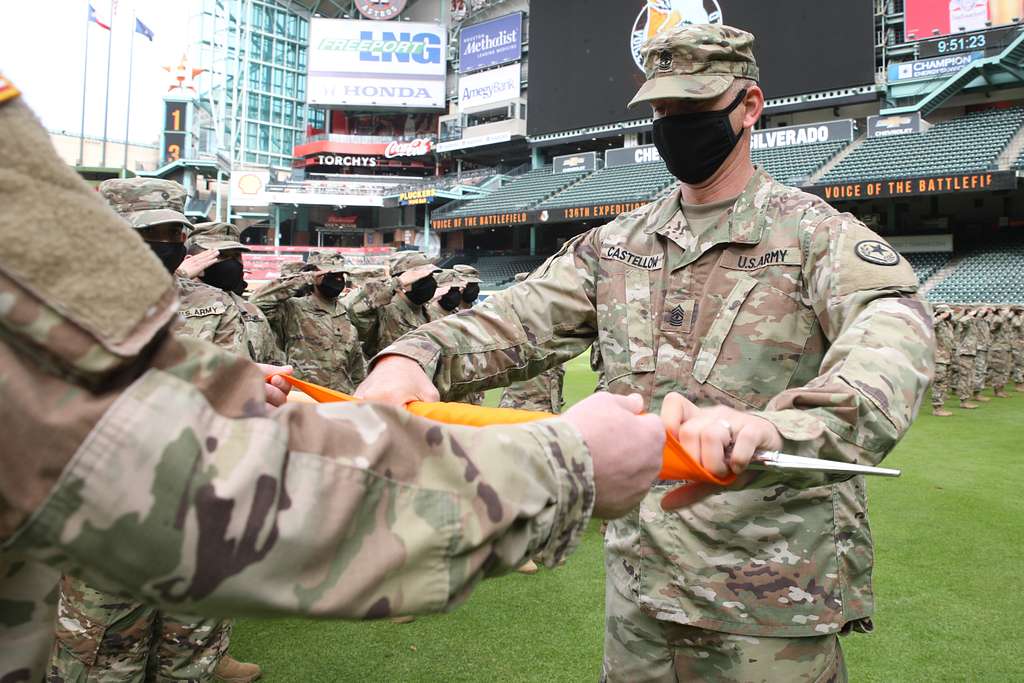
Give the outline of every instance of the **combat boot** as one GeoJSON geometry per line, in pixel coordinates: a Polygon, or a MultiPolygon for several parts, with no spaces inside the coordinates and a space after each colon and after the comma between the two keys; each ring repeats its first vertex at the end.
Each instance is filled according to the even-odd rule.
{"type": "Polygon", "coordinates": [[[959,407],[962,409],[975,409],[979,408],[979,404],[973,402],[969,400],[961,401],[959,407]]]}
{"type": "Polygon", "coordinates": [[[415,621],[416,617],[412,615],[407,615],[403,616],[394,617],[390,619],[391,623],[396,624],[403,624],[410,623],[415,621]]]}
{"type": "Polygon", "coordinates": [[[1019,392],[1024,393],[1024,384],[1017,384],[1015,388],[1016,391],[1019,392]]]}
{"type": "Polygon", "coordinates": [[[535,574],[539,571],[538,565],[531,559],[516,569],[517,572],[530,575],[535,574]]]}
{"type": "Polygon", "coordinates": [[[982,403],[986,403],[991,401],[992,399],[986,396],[978,394],[973,397],[973,401],[982,403]]]}
{"type": "Polygon", "coordinates": [[[999,387],[994,389],[994,396],[1000,398],[1008,398],[1011,396],[1005,392],[1003,387],[999,387]]]}
{"type": "Polygon", "coordinates": [[[260,678],[262,673],[260,667],[253,663],[247,663],[239,662],[229,655],[225,654],[220,660],[217,665],[214,672],[214,679],[223,683],[248,683],[256,680],[260,678]]]}
{"type": "Polygon", "coordinates": [[[935,407],[932,411],[932,416],[943,417],[948,417],[953,415],[953,413],[941,407],[935,407]]]}

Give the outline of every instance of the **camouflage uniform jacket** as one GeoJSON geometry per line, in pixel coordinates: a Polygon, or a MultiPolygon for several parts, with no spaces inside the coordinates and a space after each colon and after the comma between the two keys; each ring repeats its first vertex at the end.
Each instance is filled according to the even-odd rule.
{"type": "Polygon", "coordinates": [[[248,358],[250,354],[246,330],[240,310],[230,294],[197,280],[175,277],[181,302],[178,319],[172,329],[175,333],[208,342],[248,358]]]}
{"type": "Polygon", "coordinates": [[[934,325],[936,341],[935,358],[936,363],[951,363],[956,344],[954,326],[951,318],[946,318],[940,321],[936,321],[934,325]]]}
{"type": "Polygon", "coordinates": [[[254,293],[251,301],[264,312],[282,343],[287,363],[293,366],[296,377],[351,394],[366,375],[365,363],[355,330],[348,318],[348,312],[341,298],[331,302],[313,293],[303,297],[293,297],[294,292],[312,280],[311,273],[304,273],[269,285],[254,293]]]}
{"type": "Polygon", "coordinates": [[[1011,335],[1011,348],[1016,349],[1024,349],[1024,312],[1018,312],[1011,315],[1010,323],[1011,335]]]}
{"type": "Polygon", "coordinates": [[[357,291],[350,301],[349,316],[355,326],[367,357],[371,357],[406,333],[415,329],[429,321],[427,306],[414,306],[398,288],[397,277],[384,282],[369,282],[357,291]]]}
{"type": "Polygon", "coordinates": [[[561,412],[563,405],[563,384],[565,372],[563,366],[558,366],[545,371],[529,380],[514,383],[503,390],[499,404],[499,407],[539,411],[557,414],[561,412]]]}
{"type": "Polygon", "coordinates": [[[1011,332],[1011,326],[1008,315],[998,314],[990,320],[991,337],[990,350],[1001,352],[1010,351],[1012,347],[1011,332]]]}
{"type": "MultiPolygon", "coordinates": [[[[535,553],[555,564],[575,548],[595,502],[591,460],[577,430],[563,420],[479,429],[440,425],[385,405],[287,406],[268,412],[262,375],[252,363],[210,345],[166,333],[178,306],[175,286],[149,248],[55,152],[45,130],[18,97],[0,106],[0,331],[0,422],[5,428],[0,465],[0,562],[31,560],[58,567],[104,590],[125,590],[150,603],[184,613],[226,615],[285,613],[356,619],[443,610],[463,600],[481,578],[513,569],[535,553]],[[97,244],[118,244],[117,250],[96,250],[97,244]],[[67,230],[67,216],[75,216],[75,230],[67,230]]],[[[45,607],[46,594],[24,591],[18,601],[0,601],[0,629],[27,623],[45,607]]],[[[20,657],[13,647],[0,647],[0,680],[27,680],[6,665],[20,657]]],[[[0,574],[2,596],[13,575],[0,574]]]]}
{"type": "Polygon", "coordinates": [[[972,319],[973,325],[977,332],[977,351],[984,352],[990,349],[992,342],[992,327],[990,321],[984,318],[976,317],[972,319]]]}
{"type": "MultiPolygon", "coordinates": [[[[488,388],[527,378],[580,354],[597,337],[610,392],[640,393],[653,413],[669,391],[680,391],[699,404],[722,404],[757,413],[777,426],[789,453],[867,464],[880,462],[907,430],[916,415],[933,374],[934,344],[931,309],[915,295],[918,284],[910,266],[865,226],[809,194],[779,184],[758,170],[731,210],[699,238],[690,231],[679,207],[679,191],[571,240],[526,281],[475,306],[471,312],[426,325],[383,352],[403,354],[420,362],[445,396],[455,388],[488,388]]],[[[610,525],[606,543],[608,579],[657,618],[714,630],[753,635],[806,636],[836,633],[848,622],[871,615],[873,550],[866,514],[866,489],[861,476],[843,481],[751,474],[747,489],[716,493],[679,512],[665,513],[658,503],[674,483],[657,483],[638,508],[610,525]]]]}
{"type": "Polygon", "coordinates": [[[286,364],[285,355],[283,351],[278,345],[276,336],[266,316],[263,311],[240,295],[233,293],[229,294],[239,310],[246,332],[250,356],[255,362],[279,365],[286,364]]]}
{"type": "Polygon", "coordinates": [[[978,349],[978,331],[973,318],[965,318],[961,317],[957,322],[957,333],[958,338],[957,355],[969,356],[973,356],[977,355],[978,349]]]}

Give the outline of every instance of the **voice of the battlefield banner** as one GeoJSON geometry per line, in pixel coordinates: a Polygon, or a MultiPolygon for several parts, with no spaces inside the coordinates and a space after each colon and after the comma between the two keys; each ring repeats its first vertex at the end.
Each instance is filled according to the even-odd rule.
{"type": "Polygon", "coordinates": [[[1010,190],[1016,188],[1016,171],[986,171],[970,173],[947,174],[935,176],[884,179],[823,184],[805,187],[806,191],[822,197],[828,201],[838,201],[953,193],[965,193],[985,191],[1010,190]]]}

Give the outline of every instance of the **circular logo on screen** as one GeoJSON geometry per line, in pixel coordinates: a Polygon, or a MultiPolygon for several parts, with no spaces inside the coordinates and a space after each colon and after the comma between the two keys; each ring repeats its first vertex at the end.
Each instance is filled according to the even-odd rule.
{"type": "Polygon", "coordinates": [[[646,0],[645,5],[635,20],[630,39],[630,46],[634,61],[640,70],[644,71],[641,53],[641,48],[646,41],[662,31],[681,24],[695,24],[706,23],[719,24],[723,23],[722,12],[718,0],[646,0]]]}
{"type": "Polygon", "coordinates": [[[364,17],[374,20],[390,20],[399,16],[406,6],[408,0],[355,0],[355,5],[357,9],[364,17]]]}
{"type": "Polygon", "coordinates": [[[885,266],[894,266],[900,263],[900,255],[886,243],[876,240],[862,240],[855,245],[855,252],[859,258],[873,264],[885,266]]]}

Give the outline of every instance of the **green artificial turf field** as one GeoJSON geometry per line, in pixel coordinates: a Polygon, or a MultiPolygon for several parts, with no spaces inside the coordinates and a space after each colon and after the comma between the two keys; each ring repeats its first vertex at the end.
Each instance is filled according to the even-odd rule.
{"type": "MultiPolygon", "coordinates": [[[[876,545],[875,585],[877,605],[875,633],[842,639],[852,681],[1024,681],[1024,648],[1014,626],[1024,617],[1024,548],[1022,486],[1024,394],[1014,393],[1011,399],[995,399],[974,412],[952,408],[953,418],[934,418],[927,409],[886,463],[905,470],[900,480],[870,480],[871,519],[876,545]]],[[[411,624],[321,622],[297,619],[237,621],[230,651],[238,659],[260,663],[267,681],[597,681],[601,666],[604,565],[596,521],[565,567],[531,576],[515,574],[482,583],[466,603],[452,614],[421,617],[411,624]]],[[[591,392],[595,381],[583,357],[567,366],[566,400],[573,403],[591,392]]]]}

